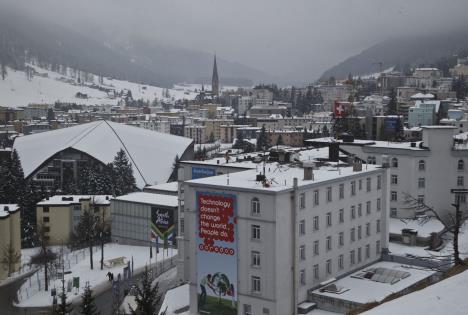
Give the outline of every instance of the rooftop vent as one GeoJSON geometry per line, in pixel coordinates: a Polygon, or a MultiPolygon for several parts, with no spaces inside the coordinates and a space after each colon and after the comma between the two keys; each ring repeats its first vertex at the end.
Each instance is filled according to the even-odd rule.
{"type": "Polygon", "coordinates": [[[9,206],[4,206],[4,211],[9,211],[9,206]]]}
{"type": "Polygon", "coordinates": [[[73,201],[74,199],[71,195],[71,197],[62,196],[62,201],[73,201]]]}
{"type": "Polygon", "coordinates": [[[416,148],[416,142],[411,142],[411,144],[410,144],[412,148],[416,148]]]}

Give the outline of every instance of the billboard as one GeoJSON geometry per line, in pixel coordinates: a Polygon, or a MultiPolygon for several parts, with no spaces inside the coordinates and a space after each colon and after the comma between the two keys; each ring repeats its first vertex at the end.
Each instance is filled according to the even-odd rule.
{"type": "Polygon", "coordinates": [[[155,207],[151,207],[151,240],[155,243],[157,239],[159,243],[164,244],[164,249],[169,245],[174,246],[175,232],[174,213],[174,209],[163,208],[153,206],[155,207]]]}
{"type": "Polygon", "coordinates": [[[399,117],[395,116],[396,117],[391,116],[393,117],[385,117],[384,121],[385,131],[389,133],[394,133],[396,132],[398,127],[398,123],[399,117]]]}
{"type": "Polygon", "coordinates": [[[210,168],[196,167],[192,167],[192,179],[196,179],[201,178],[215,176],[216,174],[215,169],[210,168]]]}
{"type": "Polygon", "coordinates": [[[197,208],[197,276],[198,307],[200,313],[209,314],[213,314],[233,315],[237,314],[237,207],[235,195],[207,192],[197,192],[196,196],[197,208]]]}

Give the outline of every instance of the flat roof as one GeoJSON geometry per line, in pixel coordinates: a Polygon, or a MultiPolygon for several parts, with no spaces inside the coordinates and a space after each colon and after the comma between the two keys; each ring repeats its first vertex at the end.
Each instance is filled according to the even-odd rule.
{"type": "Polygon", "coordinates": [[[409,229],[418,232],[418,236],[426,237],[430,236],[432,232],[440,232],[444,229],[444,225],[436,218],[429,218],[428,220],[420,219],[406,219],[390,218],[389,222],[389,232],[393,234],[401,234],[403,229],[409,229]]]}
{"type": "Polygon", "coordinates": [[[170,182],[168,183],[167,183],[156,185],[147,186],[143,189],[156,190],[164,191],[177,192],[178,190],[178,182],[170,182]]]}
{"type": "Polygon", "coordinates": [[[318,295],[355,302],[357,303],[364,304],[377,301],[377,302],[381,301],[391,294],[397,292],[401,291],[430,276],[436,273],[436,271],[424,269],[419,267],[401,264],[393,262],[378,262],[332,283],[342,289],[342,293],[320,292],[322,288],[314,290],[313,293],[318,295]],[[411,275],[394,283],[377,282],[369,279],[361,278],[356,278],[356,276],[364,271],[373,269],[374,268],[385,268],[395,270],[401,272],[407,272],[411,275]]]}
{"type": "Polygon", "coordinates": [[[318,169],[313,170],[314,176],[314,180],[303,180],[304,170],[302,167],[297,167],[289,165],[282,165],[278,163],[269,163],[265,165],[265,173],[269,186],[265,187],[260,181],[256,181],[256,176],[263,172],[263,164],[257,164],[255,169],[229,174],[198,179],[187,181],[187,183],[206,185],[214,185],[224,189],[233,189],[231,188],[259,190],[262,191],[278,192],[293,189],[293,178],[298,178],[298,187],[329,181],[353,175],[358,176],[383,169],[379,166],[375,165],[363,165],[362,171],[354,172],[352,167],[336,167],[337,163],[330,162],[328,166],[323,166],[318,169]]]}
{"type": "Polygon", "coordinates": [[[0,204],[0,218],[5,218],[9,216],[10,214],[16,212],[18,209],[19,211],[19,206],[16,204],[0,204]]]}
{"type": "Polygon", "coordinates": [[[40,206],[45,205],[65,205],[76,204],[81,202],[81,200],[91,199],[94,198],[94,203],[98,205],[109,205],[112,197],[111,195],[57,195],[44,199],[36,204],[40,206]],[[63,200],[64,197],[67,200],[63,200]]]}
{"type": "Polygon", "coordinates": [[[178,196],[161,194],[157,194],[148,192],[135,192],[123,196],[115,197],[114,200],[116,200],[136,203],[140,203],[152,205],[157,205],[171,207],[178,207],[178,196]]]}

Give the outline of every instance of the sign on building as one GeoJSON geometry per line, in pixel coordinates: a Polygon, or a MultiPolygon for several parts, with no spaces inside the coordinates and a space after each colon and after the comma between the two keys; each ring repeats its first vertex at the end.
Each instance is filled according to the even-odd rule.
{"type": "Polygon", "coordinates": [[[173,246],[174,244],[175,235],[174,211],[171,209],[156,207],[151,207],[151,238],[152,242],[156,242],[164,244],[164,248],[167,248],[168,245],[173,246]]]}
{"type": "Polygon", "coordinates": [[[215,169],[210,168],[196,167],[192,167],[192,179],[196,179],[201,178],[215,176],[216,174],[215,169]]]}
{"type": "Polygon", "coordinates": [[[198,291],[198,304],[200,313],[205,312],[209,314],[237,314],[237,207],[235,195],[206,192],[198,192],[197,197],[197,267],[198,291]]]}

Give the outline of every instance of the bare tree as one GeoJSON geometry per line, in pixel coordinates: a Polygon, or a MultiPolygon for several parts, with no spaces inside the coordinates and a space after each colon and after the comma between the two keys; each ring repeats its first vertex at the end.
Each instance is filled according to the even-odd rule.
{"type": "Polygon", "coordinates": [[[79,240],[82,244],[86,244],[89,249],[90,259],[90,269],[93,270],[93,247],[97,238],[97,233],[98,229],[97,229],[99,221],[99,217],[95,216],[92,210],[89,209],[84,211],[80,218],[80,220],[76,228],[76,232],[79,240]]]}
{"type": "Polygon", "coordinates": [[[44,271],[45,291],[48,291],[49,269],[52,262],[56,260],[57,256],[49,247],[48,237],[45,234],[45,230],[43,226],[38,226],[37,229],[36,237],[40,246],[40,252],[37,254],[31,257],[30,263],[32,264],[43,265],[44,271]]]}
{"type": "Polygon", "coordinates": [[[3,248],[3,258],[1,262],[8,270],[8,277],[10,277],[14,270],[15,265],[18,264],[21,260],[21,253],[15,250],[12,244],[11,243],[3,248]]]}
{"type": "Polygon", "coordinates": [[[103,270],[104,264],[104,248],[105,242],[109,240],[111,228],[110,223],[105,217],[105,208],[104,210],[103,208],[101,217],[99,220],[97,224],[97,236],[100,242],[101,248],[101,252],[100,269],[103,270]]]}
{"type": "Polygon", "coordinates": [[[431,217],[437,218],[444,226],[445,230],[453,235],[453,259],[455,265],[463,265],[464,263],[460,256],[459,245],[459,238],[460,230],[464,222],[468,219],[468,215],[460,210],[460,200],[457,196],[456,203],[451,205],[456,209],[454,213],[450,212],[444,216],[437,210],[433,207],[429,205],[407,193],[404,193],[405,203],[407,205],[407,209],[411,209],[424,214],[422,217],[423,221],[422,224],[426,223],[431,217]]]}

